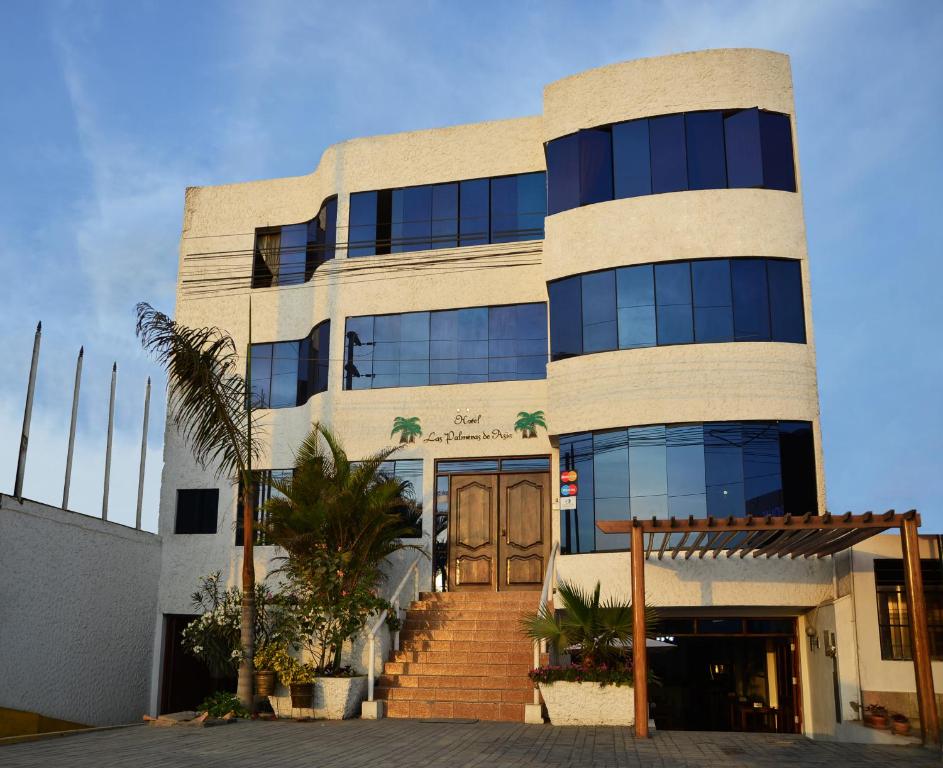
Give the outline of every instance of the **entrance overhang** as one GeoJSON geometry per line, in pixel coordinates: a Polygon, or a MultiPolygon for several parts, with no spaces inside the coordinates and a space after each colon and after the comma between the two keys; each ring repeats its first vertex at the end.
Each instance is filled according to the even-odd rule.
{"type": "Polygon", "coordinates": [[[700,560],[710,553],[714,559],[724,552],[728,558],[751,556],[755,559],[790,558],[823,558],[837,553],[882,532],[898,528],[901,536],[908,606],[911,619],[912,643],[919,712],[924,743],[940,744],[940,733],[932,674],[928,628],[917,537],[920,518],[915,510],[900,514],[890,510],[882,514],[873,513],[833,515],[827,512],[822,515],[745,517],[668,519],[641,519],[597,521],[596,526],[606,534],[630,534],[630,546],[634,636],[635,726],[637,737],[648,737],[648,669],[644,615],[645,605],[644,562],[652,556],[677,558],[682,553],[687,560],[696,554],[700,560]]]}

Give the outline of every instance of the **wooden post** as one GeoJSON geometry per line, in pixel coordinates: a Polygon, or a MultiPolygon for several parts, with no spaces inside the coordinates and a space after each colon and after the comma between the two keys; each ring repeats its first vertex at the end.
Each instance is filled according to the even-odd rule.
{"type": "Polygon", "coordinates": [[[940,744],[940,733],[932,671],[925,596],[922,577],[916,519],[911,517],[904,520],[901,526],[901,539],[911,636],[911,647],[915,673],[918,705],[923,740],[924,744],[940,744]]]}
{"type": "Polygon", "coordinates": [[[642,529],[635,520],[631,532],[631,549],[630,553],[632,584],[633,648],[634,690],[635,700],[635,732],[637,738],[647,738],[649,734],[649,713],[647,680],[648,672],[645,624],[645,599],[644,568],[645,558],[642,529]]]}

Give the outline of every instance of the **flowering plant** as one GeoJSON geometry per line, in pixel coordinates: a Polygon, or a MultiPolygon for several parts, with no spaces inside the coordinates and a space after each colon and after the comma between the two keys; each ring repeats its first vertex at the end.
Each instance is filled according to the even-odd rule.
{"type": "Polygon", "coordinates": [[[537,684],[550,685],[557,681],[578,682],[594,682],[602,685],[629,686],[634,685],[634,676],[631,660],[613,665],[584,663],[564,666],[545,666],[534,669],[529,672],[530,679],[537,684]]]}
{"type": "MultiPolygon", "coordinates": [[[[182,634],[182,644],[185,650],[205,662],[214,678],[226,677],[237,670],[243,654],[240,642],[242,591],[236,587],[224,588],[220,571],[202,577],[199,588],[190,596],[194,605],[202,614],[188,624],[182,634]]],[[[257,584],[255,592],[256,613],[254,629],[258,653],[268,644],[283,642],[290,625],[287,607],[280,596],[272,593],[264,584],[257,584]]]]}
{"type": "Polygon", "coordinates": [[[287,687],[293,684],[310,683],[315,682],[316,672],[314,666],[308,663],[303,663],[289,653],[286,648],[282,647],[274,650],[271,659],[272,667],[277,674],[281,683],[287,687]]]}

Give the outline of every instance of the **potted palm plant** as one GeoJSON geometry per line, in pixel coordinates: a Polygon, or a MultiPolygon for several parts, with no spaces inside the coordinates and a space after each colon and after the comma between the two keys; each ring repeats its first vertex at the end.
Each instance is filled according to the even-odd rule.
{"type": "MultiPolygon", "coordinates": [[[[576,660],[570,664],[541,667],[531,671],[530,676],[539,689],[552,723],[558,725],[634,725],[634,679],[630,642],[633,631],[632,605],[611,600],[603,602],[600,598],[601,586],[598,581],[591,594],[568,582],[560,582],[556,594],[563,606],[559,613],[543,605],[538,614],[522,617],[522,629],[527,636],[538,641],[546,641],[559,656],[569,652],[576,660]]],[[[654,609],[647,607],[645,612],[646,636],[653,636],[657,619],[654,609]]]]}
{"type": "Polygon", "coordinates": [[[316,425],[297,451],[292,476],[271,480],[276,492],[266,504],[265,533],[268,541],[284,550],[278,570],[284,578],[297,623],[295,644],[316,668],[314,715],[334,719],[354,716],[366,694],[367,680],[342,661],[345,645],[359,635],[370,618],[390,606],[377,593],[386,575],[384,566],[389,556],[402,549],[417,549],[401,539],[411,536],[421,509],[412,499],[411,485],[388,475],[383,469],[398,448],[386,448],[362,461],[350,461],[337,435],[323,425],[316,425]]]}

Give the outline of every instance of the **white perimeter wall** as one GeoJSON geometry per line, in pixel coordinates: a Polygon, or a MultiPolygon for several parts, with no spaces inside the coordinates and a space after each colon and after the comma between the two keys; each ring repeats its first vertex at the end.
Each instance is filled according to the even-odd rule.
{"type": "Polygon", "coordinates": [[[31,501],[0,495],[0,707],[17,709],[89,725],[106,725],[138,721],[147,709],[160,562],[159,536],[31,501]]]}

